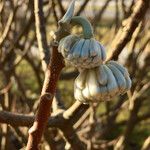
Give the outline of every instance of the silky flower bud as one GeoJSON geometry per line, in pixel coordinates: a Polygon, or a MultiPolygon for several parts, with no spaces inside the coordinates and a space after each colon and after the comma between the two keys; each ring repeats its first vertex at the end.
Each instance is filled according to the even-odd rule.
{"type": "Polygon", "coordinates": [[[129,74],[126,68],[119,64],[115,61],[110,61],[106,63],[108,64],[99,65],[101,66],[93,68],[92,69],[84,70],[81,72],[80,73],[76,79],[74,85],[74,93],[75,99],[80,101],[84,103],[93,102],[97,102],[109,100],[114,97],[120,94],[123,94],[128,91],[131,87],[131,80],[129,76],[129,74]]]}
{"type": "Polygon", "coordinates": [[[103,63],[104,60],[105,62],[106,57],[106,53],[104,47],[97,41],[93,38],[87,39],[80,37],[76,35],[69,35],[61,40],[59,44],[58,50],[62,55],[66,61],[76,67],[83,68],[92,68],[98,66],[103,63]]]}

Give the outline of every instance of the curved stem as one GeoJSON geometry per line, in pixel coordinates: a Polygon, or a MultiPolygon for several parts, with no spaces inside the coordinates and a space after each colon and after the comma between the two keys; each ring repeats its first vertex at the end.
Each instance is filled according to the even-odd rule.
{"type": "Polygon", "coordinates": [[[89,39],[93,37],[94,36],[93,33],[93,29],[91,23],[85,18],[81,16],[74,16],[76,17],[72,17],[71,22],[72,23],[76,25],[77,24],[81,25],[83,29],[83,32],[84,38],[89,39]]]}

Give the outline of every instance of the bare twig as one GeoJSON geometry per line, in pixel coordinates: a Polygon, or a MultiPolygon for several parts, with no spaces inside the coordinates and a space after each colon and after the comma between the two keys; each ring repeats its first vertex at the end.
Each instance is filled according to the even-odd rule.
{"type": "Polygon", "coordinates": [[[150,148],[150,135],[144,142],[144,143],[141,150],[149,150],[150,148]]]}
{"type": "Polygon", "coordinates": [[[14,17],[16,13],[18,7],[15,7],[15,9],[12,5],[12,10],[11,11],[8,19],[4,30],[2,35],[0,39],[0,47],[1,49],[2,45],[7,37],[11,27],[12,23],[14,19],[14,17]]]}
{"type": "Polygon", "coordinates": [[[40,55],[42,62],[42,67],[44,71],[46,70],[48,63],[49,65],[49,61],[50,55],[49,50],[47,42],[46,34],[44,18],[43,7],[42,9],[43,5],[43,2],[40,0],[34,0],[35,20],[36,32],[38,44],[40,55]]]}
{"type": "Polygon", "coordinates": [[[111,52],[107,60],[112,60],[110,59],[117,60],[118,58],[118,56],[121,52],[125,45],[129,42],[131,38],[133,33],[137,27],[140,22],[143,18],[146,13],[148,8],[149,8],[149,0],[139,0],[132,14],[128,19],[123,22],[124,26],[119,30],[115,38],[112,43],[111,50],[111,52]]]}
{"type": "Polygon", "coordinates": [[[62,1],[61,0],[57,0],[61,13],[61,17],[65,14],[65,10],[62,4],[62,1]]]}
{"type": "Polygon", "coordinates": [[[106,0],[105,4],[103,6],[100,10],[95,16],[92,21],[93,28],[95,28],[97,24],[98,23],[99,23],[102,17],[102,16],[108,5],[111,0],[106,0]]]}
{"type": "Polygon", "coordinates": [[[80,15],[87,5],[90,0],[85,0],[82,5],[81,7],[80,5],[80,8],[76,14],[76,16],[80,15]]]}

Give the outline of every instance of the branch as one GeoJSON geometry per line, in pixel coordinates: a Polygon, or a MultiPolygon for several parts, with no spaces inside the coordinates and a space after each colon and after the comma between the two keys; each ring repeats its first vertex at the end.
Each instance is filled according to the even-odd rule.
{"type": "Polygon", "coordinates": [[[61,13],[61,17],[64,16],[65,12],[66,12],[62,4],[62,1],[61,0],[57,0],[61,13]]]}
{"type": "Polygon", "coordinates": [[[45,27],[44,16],[43,10],[42,6],[43,8],[43,4],[42,0],[34,0],[34,4],[35,20],[36,33],[38,44],[40,55],[42,62],[42,67],[44,71],[46,70],[47,66],[49,63],[49,50],[47,42],[46,33],[45,27]]]}
{"type": "MultiPolygon", "coordinates": [[[[85,112],[89,107],[89,105],[86,105],[79,103],[77,100],[70,108],[60,114],[60,113],[55,116],[51,116],[51,118],[49,118],[49,121],[48,126],[51,127],[56,127],[60,128],[64,126],[66,126],[67,125],[62,122],[65,122],[66,124],[66,121],[72,122],[73,125],[85,112]]],[[[13,126],[31,126],[33,122],[34,118],[34,116],[33,115],[29,115],[14,113],[6,111],[0,111],[0,123],[5,123],[9,124],[13,126]]]]}
{"type": "Polygon", "coordinates": [[[32,61],[32,57],[31,59],[29,55],[25,55],[25,58],[26,60],[30,65],[34,72],[37,79],[38,84],[40,89],[42,89],[42,80],[40,76],[40,71],[38,67],[39,66],[35,66],[37,65],[33,62],[35,61],[32,61]]]}
{"type": "Polygon", "coordinates": [[[64,66],[62,59],[62,57],[59,52],[58,54],[57,47],[55,46],[53,46],[53,49],[52,56],[50,64],[47,69],[44,83],[40,99],[39,101],[40,101],[38,112],[37,112],[35,120],[33,126],[30,128],[29,133],[29,137],[27,146],[26,150],[32,150],[32,149],[36,150],[36,149],[38,150],[38,145],[40,141],[41,137],[47,123],[48,118],[50,114],[50,110],[52,103],[53,97],[55,93],[57,80],[58,80],[60,72],[64,66]]]}
{"type": "Polygon", "coordinates": [[[125,25],[122,27],[121,28],[118,32],[115,38],[112,43],[111,49],[112,49],[110,54],[107,60],[112,60],[110,59],[117,60],[118,58],[118,57],[122,50],[129,41],[131,40],[133,32],[134,32],[138,25],[145,15],[147,10],[149,7],[149,0],[139,0],[136,6],[133,11],[132,15],[128,19],[123,22],[125,25]]]}
{"type": "MultiPolygon", "coordinates": [[[[48,120],[48,125],[46,126],[51,127],[58,128],[62,130],[64,135],[68,141],[71,145],[73,149],[77,149],[76,148],[83,150],[81,149],[85,149],[85,144],[80,141],[74,130],[72,126],[86,111],[89,107],[89,105],[86,105],[79,103],[77,100],[69,109],[62,113],[55,116],[51,116],[48,120]]],[[[31,126],[33,122],[34,122],[35,116],[13,113],[12,113],[5,111],[0,111],[0,123],[6,123],[11,125],[12,126],[31,126]]]]}
{"type": "Polygon", "coordinates": [[[85,0],[82,5],[78,11],[75,16],[79,16],[85,8],[87,5],[89,1],[90,0],[85,0]]]}
{"type": "Polygon", "coordinates": [[[77,77],[79,73],[76,69],[75,71],[63,73],[60,75],[60,80],[69,80],[77,77]]]}
{"type": "Polygon", "coordinates": [[[147,139],[146,138],[144,142],[141,150],[149,150],[150,148],[150,135],[147,139]]]}
{"type": "Polygon", "coordinates": [[[54,1],[55,0],[52,0],[52,7],[54,18],[57,26],[57,22],[59,21],[59,19],[57,15],[56,11],[55,7],[56,9],[56,5],[54,1]]]}
{"type": "Polygon", "coordinates": [[[93,27],[94,29],[95,27],[96,26],[98,22],[100,22],[101,19],[103,14],[106,9],[108,5],[111,0],[106,0],[105,4],[103,6],[97,14],[96,14],[91,23],[92,23],[93,27]]]}
{"type": "Polygon", "coordinates": [[[118,0],[115,0],[115,10],[116,8],[115,13],[115,33],[116,33],[119,27],[119,5],[118,0]]]}
{"type": "MultiPolygon", "coordinates": [[[[26,36],[29,32],[31,30],[29,30],[31,26],[34,21],[34,16],[32,11],[30,17],[30,18],[28,22],[27,23],[20,32],[20,33],[16,39],[15,39],[13,43],[8,50],[8,53],[4,59],[3,57],[3,62],[2,66],[6,65],[5,64],[10,58],[12,54],[14,48],[18,46],[19,42],[23,36],[26,36]]],[[[32,3],[30,4],[31,6],[32,8],[32,3]]]]}
{"type": "MultiPolygon", "coordinates": [[[[18,7],[14,7],[16,8],[12,8],[12,9],[9,16],[4,30],[1,37],[0,38],[0,47],[1,49],[2,45],[7,37],[9,32],[11,28],[12,23],[14,19],[14,17],[16,13],[18,7]]],[[[13,6],[12,5],[12,7],[13,7],[13,6]]]]}
{"type": "Polygon", "coordinates": [[[64,66],[63,58],[62,57],[60,53],[58,53],[57,47],[54,42],[52,46],[52,54],[50,64],[49,61],[49,53],[47,43],[45,27],[44,22],[44,16],[42,8],[43,6],[43,2],[40,0],[35,0],[34,2],[35,16],[36,26],[36,30],[38,45],[40,51],[42,62],[43,69],[44,71],[46,70],[45,78],[44,82],[43,87],[39,101],[40,101],[39,107],[34,121],[33,125],[29,130],[29,136],[27,145],[26,150],[38,150],[39,148],[39,144],[41,140],[41,138],[47,124],[48,119],[50,115],[50,110],[52,103],[53,98],[55,93],[56,87],[57,82],[61,71],[64,66]],[[47,65],[48,63],[49,63],[48,68],[47,65]],[[47,67],[47,71],[46,68],[46,66],[47,67]]]}

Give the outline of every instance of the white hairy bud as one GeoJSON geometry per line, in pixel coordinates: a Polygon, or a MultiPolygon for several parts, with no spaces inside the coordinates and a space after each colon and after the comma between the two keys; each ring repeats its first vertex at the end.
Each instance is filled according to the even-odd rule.
{"type": "Polygon", "coordinates": [[[68,63],[73,65],[74,66],[78,68],[85,68],[87,69],[92,68],[98,66],[104,62],[106,58],[106,53],[104,47],[97,41],[93,38],[87,39],[82,38],[76,35],[69,35],[61,40],[59,44],[58,51],[62,54],[64,58],[68,63]]]}
{"type": "Polygon", "coordinates": [[[76,79],[74,85],[75,83],[74,89],[75,95],[74,95],[76,100],[78,100],[84,103],[92,102],[96,102],[109,100],[114,97],[120,94],[123,94],[128,91],[131,87],[131,80],[129,76],[129,74],[126,68],[114,61],[110,61],[106,63],[108,64],[103,64],[98,67],[86,70],[83,70],[76,79]]]}

